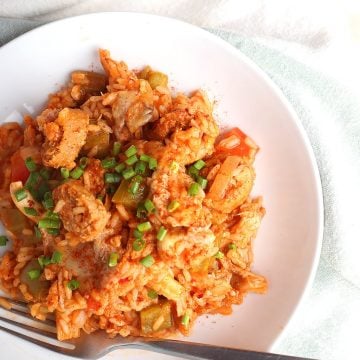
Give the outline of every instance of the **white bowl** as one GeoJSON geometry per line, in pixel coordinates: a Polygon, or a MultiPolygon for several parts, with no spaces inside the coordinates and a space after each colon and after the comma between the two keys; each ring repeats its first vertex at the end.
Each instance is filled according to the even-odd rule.
{"type": "MultiPolygon", "coordinates": [[[[207,32],[191,25],[171,19],[150,15],[131,13],[100,13],[66,19],[40,27],[14,40],[0,49],[0,119],[7,121],[21,118],[20,114],[31,113],[35,115],[41,108],[50,92],[55,91],[67,81],[70,71],[77,69],[100,69],[97,53],[98,47],[109,49],[113,58],[122,59],[132,67],[140,67],[147,64],[168,74],[171,86],[180,91],[189,91],[201,88],[207,91],[216,102],[215,115],[221,126],[238,127],[252,137],[261,148],[255,163],[257,178],[253,195],[263,195],[267,212],[254,245],[254,270],[266,276],[269,282],[269,292],[265,295],[248,295],[242,306],[236,306],[231,316],[204,316],[198,320],[189,340],[227,346],[267,351],[282,332],[301,300],[313,277],[319,257],[323,225],[322,195],[318,171],[311,147],[304,131],[292,108],[279,90],[262,71],[232,46],[207,32]]],[[[21,356],[26,352],[28,359],[48,359],[47,351],[28,344],[6,334],[0,332],[0,345],[3,353],[9,354],[10,358],[21,356]]],[[[126,349],[121,356],[145,357],[138,352],[126,349]]],[[[149,360],[160,355],[146,355],[149,360]]]]}

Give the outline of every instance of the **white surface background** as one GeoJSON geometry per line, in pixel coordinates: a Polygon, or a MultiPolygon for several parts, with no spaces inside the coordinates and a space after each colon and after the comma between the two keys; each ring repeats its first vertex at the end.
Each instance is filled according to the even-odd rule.
{"type": "MultiPolygon", "coordinates": [[[[0,15],[9,19],[0,22],[1,34],[6,39],[6,30],[10,34],[16,34],[18,23],[15,18],[44,21],[95,11],[140,11],[175,17],[212,30],[236,46],[263,68],[282,89],[297,111],[308,133],[316,154],[321,174],[325,197],[325,235],[320,266],[310,295],[297,314],[275,351],[324,359],[353,359],[358,357],[358,325],[360,321],[360,263],[357,258],[360,251],[359,238],[360,231],[358,205],[360,198],[359,184],[360,174],[360,111],[359,107],[360,21],[360,4],[354,1],[285,1],[238,1],[234,0],[212,1],[150,1],[126,1],[104,0],[74,1],[70,0],[42,1],[0,1],[0,15]]],[[[1,358],[6,359],[6,355],[1,353],[1,358]]]]}

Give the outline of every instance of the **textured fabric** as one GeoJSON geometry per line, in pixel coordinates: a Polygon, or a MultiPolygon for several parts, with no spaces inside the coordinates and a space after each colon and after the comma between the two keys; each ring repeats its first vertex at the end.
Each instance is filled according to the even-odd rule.
{"type": "Polygon", "coordinates": [[[206,28],[235,46],[261,67],[279,86],[293,105],[307,132],[314,149],[320,171],[324,194],[325,216],[325,230],[320,263],[312,289],[282,338],[274,348],[275,352],[304,356],[327,360],[357,358],[358,325],[360,321],[360,258],[360,225],[358,207],[360,200],[360,99],[358,87],[360,78],[357,66],[360,58],[360,9],[349,1],[297,1],[240,1],[236,0],[200,1],[144,0],[134,1],[98,0],[78,1],[74,0],[38,1],[0,1],[0,45],[5,43],[25,31],[44,22],[68,16],[97,11],[140,11],[175,17],[206,28]]]}

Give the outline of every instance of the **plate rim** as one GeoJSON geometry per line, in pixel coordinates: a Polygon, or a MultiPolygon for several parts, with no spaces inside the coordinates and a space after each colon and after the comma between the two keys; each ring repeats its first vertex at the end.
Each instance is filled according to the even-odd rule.
{"type": "Polygon", "coordinates": [[[314,188],[316,196],[316,213],[319,218],[316,231],[316,245],[311,264],[311,268],[308,276],[305,280],[303,289],[301,294],[294,305],[292,312],[288,318],[286,323],[273,340],[269,346],[269,351],[279,345],[282,340],[286,335],[288,329],[299,310],[308,296],[315,278],[319,265],[324,233],[324,227],[325,215],[323,190],[320,172],[312,144],[306,131],[300,119],[293,106],[279,86],[256,62],[246,55],[239,49],[220,37],[205,29],[182,20],[170,17],[142,12],[122,11],[104,11],[100,12],[89,13],[63,18],[40,25],[14,38],[0,47],[0,57],[2,51],[13,46],[19,41],[32,36],[38,32],[43,32],[46,28],[55,26],[61,23],[73,22],[79,19],[103,16],[126,16],[151,18],[178,24],[180,26],[188,27],[189,31],[193,31],[198,32],[229,52],[240,61],[242,62],[262,80],[271,90],[281,104],[286,110],[294,123],[307,152],[314,182],[314,188]]]}

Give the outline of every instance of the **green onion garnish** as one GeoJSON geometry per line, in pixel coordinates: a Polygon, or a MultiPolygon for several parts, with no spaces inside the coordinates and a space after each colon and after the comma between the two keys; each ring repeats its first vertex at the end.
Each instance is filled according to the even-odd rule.
{"type": "Polygon", "coordinates": [[[70,176],[70,172],[66,167],[65,169],[64,167],[60,169],[60,171],[62,178],[66,179],[70,176]]]}
{"type": "Polygon", "coordinates": [[[73,291],[79,288],[79,281],[78,281],[74,279],[71,280],[67,283],[67,287],[71,290],[73,291]]]}
{"type": "Polygon", "coordinates": [[[143,203],[140,203],[137,208],[136,217],[140,219],[145,219],[147,216],[147,212],[143,203]]]}
{"type": "Polygon", "coordinates": [[[111,158],[107,158],[102,160],[101,163],[102,167],[105,169],[110,169],[116,166],[117,164],[116,159],[112,157],[111,158]]]}
{"type": "Polygon", "coordinates": [[[236,245],[234,243],[230,243],[228,246],[229,249],[231,250],[235,250],[236,249],[236,245]]]}
{"type": "Polygon", "coordinates": [[[148,268],[152,266],[155,262],[154,258],[150,255],[147,256],[140,260],[140,263],[144,266],[148,268]]]}
{"type": "Polygon", "coordinates": [[[138,161],[138,157],[135,155],[134,155],[130,157],[125,160],[125,163],[130,166],[134,164],[138,161]]]}
{"type": "Polygon", "coordinates": [[[139,181],[136,177],[134,178],[133,178],[131,182],[128,190],[131,194],[135,195],[138,191],[142,180],[139,181]]]}
{"type": "Polygon", "coordinates": [[[35,193],[35,198],[40,200],[41,199],[44,197],[45,193],[50,191],[50,190],[49,186],[47,182],[41,182],[36,192],[35,193]]]}
{"type": "Polygon", "coordinates": [[[145,199],[144,206],[145,208],[149,214],[154,212],[155,210],[155,206],[153,202],[149,199],[147,199],[146,201],[145,199]]]}
{"type": "Polygon", "coordinates": [[[40,176],[45,180],[49,180],[50,176],[50,173],[48,169],[44,168],[42,168],[39,172],[40,176]]]}
{"type": "Polygon", "coordinates": [[[188,169],[188,173],[191,177],[195,179],[199,174],[199,170],[192,165],[192,167],[191,165],[188,169]]]}
{"type": "Polygon", "coordinates": [[[201,187],[200,186],[198,183],[192,183],[188,191],[188,194],[191,196],[196,196],[199,192],[201,187]]]}
{"type": "Polygon", "coordinates": [[[145,162],[148,163],[151,157],[145,154],[144,154],[140,156],[140,160],[145,162]]]}
{"type": "Polygon", "coordinates": [[[35,225],[34,228],[34,230],[36,238],[41,239],[42,235],[38,227],[35,225]]]}
{"type": "Polygon", "coordinates": [[[113,147],[113,155],[115,156],[119,155],[121,148],[121,143],[119,142],[114,142],[113,147]]]}
{"type": "Polygon", "coordinates": [[[200,170],[206,166],[206,164],[203,160],[199,159],[201,160],[196,161],[193,165],[197,170],[200,170]]]}
{"type": "Polygon", "coordinates": [[[87,167],[89,160],[87,157],[82,157],[81,159],[80,157],[79,164],[80,168],[83,170],[87,167]]]}
{"type": "Polygon", "coordinates": [[[161,226],[157,234],[157,238],[160,242],[161,241],[166,237],[167,231],[163,226],[161,226]]]}
{"type": "Polygon", "coordinates": [[[15,191],[14,195],[17,201],[19,202],[24,199],[27,198],[27,193],[25,189],[23,188],[20,189],[16,191],[15,191]]]}
{"type": "Polygon", "coordinates": [[[135,165],[135,171],[137,174],[141,174],[142,175],[145,173],[146,169],[146,164],[145,162],[140,160],[141,161],[138,161],[135,165]]]}
{"type": "Polygon", "coordinates": [[[51,263],[55,264],[59,264],[62,260],[62,253],[58,251],[54,251],[51,258],[51,263]]]}
{"type": "Polygon", "coordinates": [[[27,272],[28,277],[32,280],[35,280],[39,278],[41,274],[40,270],[38,269],[32,269],[27,272]]]}
{"type": "Polygon", "coordinates": [[[53,208],[54,206],[54,202],[52,198],[51,192],[46,192],[44,195],[44,201],[43,199],[42,203],[45,209],[49,210],[53,208]]]}
{"type": "Polygon", "coordinates": [[[122,176],[127,180],[131,178],[136,175],[136,174],[133,168],[131,167],[126,169],[122,172],[122,176]]]}
{"type": "Polygon", "coordinates": [[[108,266],[111,267],[115,267],[117,265],[118,261],[118,254],[115,252],[114,252],[110,254],[108,261],[108,266]]]}
{"type": "Polygon", "coordinates": [[[38,212],[33,208],[29,207],[24,207],[24,211],[26,215],[33,216],[38,216],[38,212]]]}
{"type": "Polygon", "coordinates": [[[157,167],[157,161],[156,159],[151,157],[149,160],[149,167],[151,170],[155,170],[157,167]]]}
{"type": "Polygon", "coordinates": [[[46,232],[51,235],[56,236],[60,234],[60,233],[59,229],[52,228],[48,228],[44,230],[46,231],[46,232]]]}
{"type": "Polygon", "coordinates": [[[38,256],[38,262],[41,267],[42,268],[43,268],[48,265],[51,264],[51,259],[43,255],[42,254],[39,258],[38,256]]]}
{"type": "Polygon", "coordinates": [[[0,246],[6,246],[6,244],[8,241],[7,237],[3,235],[1,235],[0,238],[0,246]]]}
{"type": "Polygon", "coordinates": [[[39,173],[37,172],[31,172],[26,182],[25,186],[28,188],[30,188],[36,185],[37,184],[41,177],[39,173]]]}
{"type": "Polygon", "coordinates": [[[141,232],[145,232],[151,229],[151,227],[152,227],[150,222],[148,220],[147,222],[141,223],[137,225],[137,229],[141,232]]]}
{"type": "Polygon", "coordinates": [[[45,217],[51,219],[59,220],[59,214],[57,213],[55,213],[49,210],[49,211],[46,212],[45,217]]]}
{"type": "Polygon", "coordinates": [[[136,239],[142,239],[143,237],[143,233],[141,232],[137,229],[135,229],[133,233],[133,234],[136,239]]]}
{"type": "Polygon", "coordinates": [[[135,239],[133,243],[133,250],[137,251],[141,251],[144,247],[145,245],[145,241],[142,239],[135,239]]]}
{"type": "Polygon", "coordinates": [[[70,177],[74,179],[78,179],[83,175],[84,171],[79,167],[77,167],[73,169],[70,173],[70,177]]]}
{"type": "Polygon", "coordinates": [[[181,320],[181,324],[186,328],[188,327],[190,319],[189,313],[187,311],[183,316],[181,320]]]}
{"type": "Polygon", "coordinates": [[[27,168],[30,172],[32,172],[36,171],[37,167],[36,163],[35,163],[31,157],[27,157],[25,161],[25,164],[27,168]]]}
{"type": "Polygon", "coordinates": [[[220,251],[219,251],[213,256],[217,259],[221,259],[224,258],[224,254],[220,251]]]}
{"type": "Polygon", "coordinates": [[[180,202],[176,200],[172,200],[174,201],[171,201],[167,208],[169,212],[173,212],[174,211],[180,206],[180,202]]]}
{"type": "Polygon", "coordinates": [[[156,299],[158,296],[157,292],[155,290],[151,289],[149,289],[147,293],[148,297],[151,299],[156,299]]]}
{"type": "Polygon", "coordinates": [[[119,174],[115,173],[106,173],[104,177],[105,181],[105,183],[110,184],[115,183],[119,183],[121,180],[121,176],[119,174]]]}
{"type": "Polygon", "coordinates": [[[115,166],[115,171],[120,174],[121,173],[122,173],[125,168],[126,167],[124,163],[121,163],[115,166]]]}
{"type": "Polygon", "coordinates": [[[39,228],[48,229],[59,229],[60,227],[60,221],[59,219],[45,218],[44,218],[39,221],[38,226],[39,228]]]}
{"type": "Polygon", "coordinates": [[[137,153],[137,149],[135,145],[131,145],[125,152],[126,157],[128,158],[136,154],[137,153]]]}
{"type": "Polygon", "coordinates": [[[197,182],[203,190],[204,189],[207,187],[208,181],[208,180],[200,176],[197,177],[197,182]]]}

